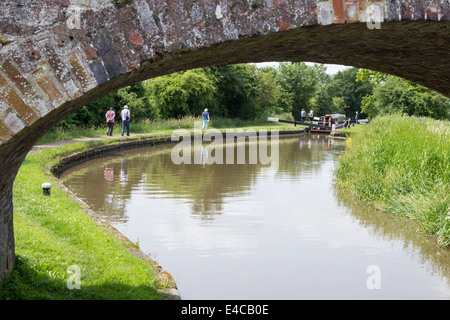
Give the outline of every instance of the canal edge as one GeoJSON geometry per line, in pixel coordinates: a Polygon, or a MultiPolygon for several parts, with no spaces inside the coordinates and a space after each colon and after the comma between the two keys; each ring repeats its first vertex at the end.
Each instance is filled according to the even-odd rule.
{"type": "Polygon", "coordinates": [[[156,289],[165,296],[167,300],[181,300],[181,296],[179,292],[174,279],[170,273],[163,269],[161,265],[155,261],[147,254],[141,251],[141,249],[123,234],[106,221],[99,218],[96,212],[90,208],[90,206],[77,196],[58,179],[56,179],[58,186],[75,201],[80,204],[85,213],[89,215],[99,227],[109,232],[117,239],[125,244],[128,251],[139,258],[149,263],[152,268],[154,269],[159,283],[162,284],[162,288],[156,289]]]}

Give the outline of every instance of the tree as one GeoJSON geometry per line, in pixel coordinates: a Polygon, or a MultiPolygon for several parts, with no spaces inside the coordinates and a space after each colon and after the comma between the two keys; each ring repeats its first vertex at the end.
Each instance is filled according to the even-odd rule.
{"type": "Polygon", "coordinates": [[[372,94],[373,86],[371,82],[367,81],[362,82],[357,80],[359,69],[357,68],[348,68],[337,73],[332,77],[328,85],[328,94],[333,101],[330,107],[336,110],[335,112],[344,113],[348,116],[352,116],[355,115],[356,111],[361,112],[362,101],[365,96],[372,94]],[[342,98],[340,99],[334,99],[336,98],[342,98]]]}
{"type": "Polygon", "coordinates": [[[358,77],[361,81],[368,81],[376,84],[372,95],[366,96],[363,101],[362,111],[366,113],[372,118],[380,114],[399,113],[417,116],[431,117],[437,119],[450,119],[450,100],[442,95],[434,91],[422,86],[401,78],[376,72],[364,70],[358,77]]]}
{"type": "Polygon", "coordinates": [[[148,98],[148,94],[143,82],[138,82],[136,84],[122,88],[118,90],[116,96],[120,103],[121,108],[127,104],[132,114],[132,118],[134,122],[146,119],[157,119],[160,117],[159,110],[149,103],[148,98]]]}
{"type": "Polygon", "coordinates": [[[211,76],[214,79],[217,90],[215,97],[217,104],[217,115],[232,118],[253,119],[258,115],[258,101],[260,93],[260,85],[257,73],[257,69],[254,65],[240,64],[235,65],[217,66],[208,68],[211,76]]]}
{"type": "MultiPolygon", "coordinates": [[[[316,89],[313,96],[310,100],[310,109],[313,110],[314,114],[319,116],[331,113],[333,108],[331,108],[333,101],[330,96],[328,92],[328,84],[324,83],[319,83],[316,87],[316,89]]],[[[304,110],[308,111],[307,109],[304,110]]]]}
{"type": "Polygon", "coordinates": [[[171,118],[181,118],[187,115],[200,115],[205,107],[209,107],[214,105],[214,95],[216,88],[213,81],[207,75],[203,69],[195,69],[159,77],[146,81],[145,86],[148,91],[148,100],[149,104],[158,111],[162,118],[166,119],[171,118]]]}
{"type": "Polygon", "coordinates": [[[346,103],[344,98],[342,97],[333,97],[332,100],[332,108],[331,113],[347,114],[346,113],[346,111],[349,107],[346,103]]]}
{"type": "Polygon", "coordinates": [[[292,112],[292,95],[288,92],[275,80],[276,72],[275,68],[266,67],[258,70],[258,74],[260,86],[260,91],[258,105],[259,103],[259,113],[263,115],[280,114],[284,112],[292,112]]]}
{"type": "Polygon", "coordinates": [[[324,83],[329,80],[329,76],[326,72],[326,68],[322,65],[309,66],[304,63],[281,63],[278,69],[277,77],[276,78],[278,83],[282,86],[284,90],[292,95],[292,114],[295,119],[300,119],[302,109],[309,110],[311,107],[311,98],[313,98],[316,91],[316,88],[319,83],[324,83]]]}

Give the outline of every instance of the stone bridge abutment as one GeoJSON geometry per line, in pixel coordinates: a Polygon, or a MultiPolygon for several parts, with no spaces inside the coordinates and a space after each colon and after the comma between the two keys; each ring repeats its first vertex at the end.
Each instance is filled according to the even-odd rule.
{"type": "Polygon", "coordinates": [[[275,61],[305,61],[340,64],[366,68],[400,76],[428,87],[450,97],[450,0],[358,0],[83,0],[0,0],[0,282],[7,277],[15,263],[12,188],[16,174],[26,155],[37,141],[60,120],[83,105],[111,91],[138,81],[178,71],[207,66],[237,63],[275,61]]]}

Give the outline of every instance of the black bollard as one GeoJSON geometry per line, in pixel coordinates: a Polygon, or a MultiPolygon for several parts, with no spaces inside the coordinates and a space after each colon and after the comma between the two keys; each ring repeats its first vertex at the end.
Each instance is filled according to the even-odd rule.
{"type": "Polygon", "coordinates": [[[43,195],[51,196],[50,195],[51,185],[50,183],[43,183],[42,186],[43,191],[43,195]]]}

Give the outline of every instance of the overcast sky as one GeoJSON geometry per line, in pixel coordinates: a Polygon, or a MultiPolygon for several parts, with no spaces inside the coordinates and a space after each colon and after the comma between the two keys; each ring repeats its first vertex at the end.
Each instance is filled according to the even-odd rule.
{"type": "MultiPolygon", "coordinates": [[[[325,64],[325,66],[327,69],[327,73],[329,74],[333,74],[338,73],[336,72],[352,67],[342,65],[330,64],[325,64]]],[[[267,62],[263,63],[257,63],[254,65],[260,66],[258,67],[267,66],[271,66],[275,67],[280,63],[276,62],[267,62]]],[[[306,62],[306,64],[311,65],[315,64],[314,63],[306,62]]]]}

